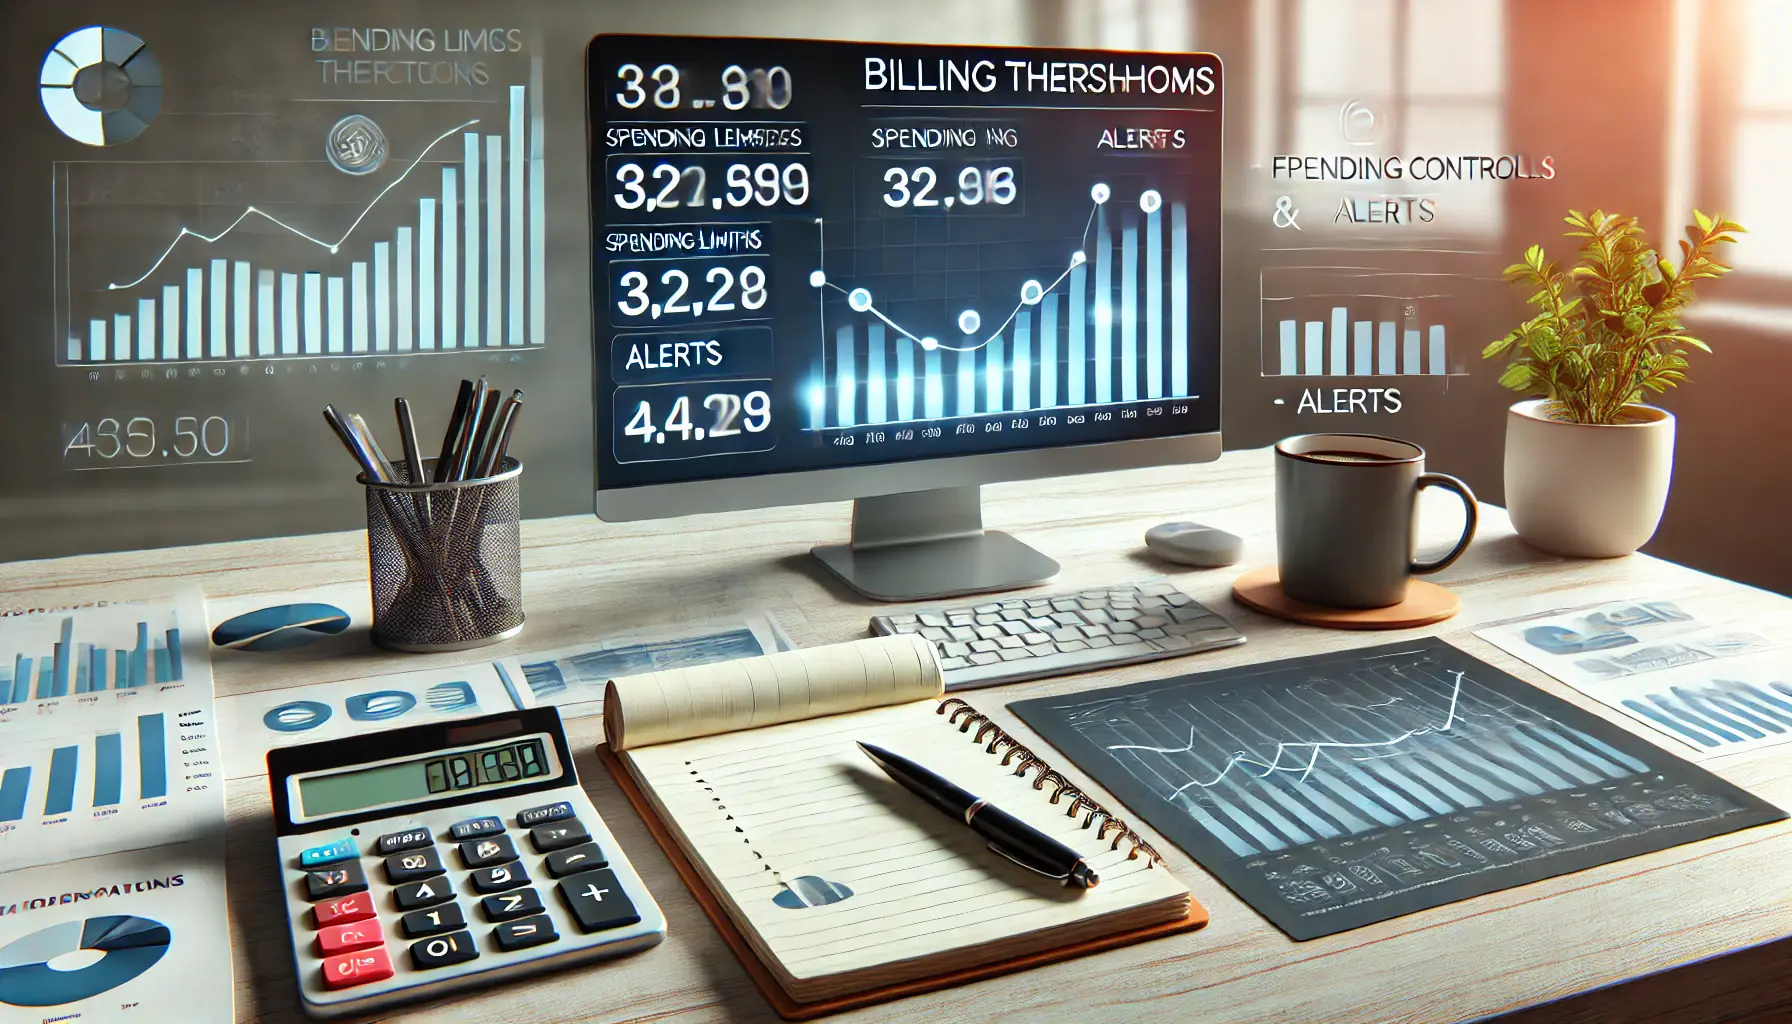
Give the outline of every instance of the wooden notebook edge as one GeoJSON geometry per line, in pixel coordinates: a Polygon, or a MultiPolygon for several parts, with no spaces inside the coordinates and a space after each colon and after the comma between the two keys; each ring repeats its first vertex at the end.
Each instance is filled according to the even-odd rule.
{"type": "Polygon", "coordinates": [[[654,837],[697,902],[768,1002],[784,1020],[802,1021],[1004,975],[1202,927],[1210,920],[1207,910],[1191,895],[1189,913],[1183,918],[987,964],[805,1003],[796,1001],[779,983],[755,952],[661,819],[619,757],[604,743],[596,750],[617,784],[654,837]]]}

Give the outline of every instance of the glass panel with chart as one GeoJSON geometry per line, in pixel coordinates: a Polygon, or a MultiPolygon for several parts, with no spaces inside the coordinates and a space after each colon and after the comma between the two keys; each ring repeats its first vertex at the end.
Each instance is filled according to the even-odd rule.
{"type": "Polygon", "coordinates": [[[1218,429],[1221,68],[1211,55],[917,46],[773,40],[598,36],[589,52],[599,488],[619,487],[1006,450],[1210,432],[1218,429]]]}

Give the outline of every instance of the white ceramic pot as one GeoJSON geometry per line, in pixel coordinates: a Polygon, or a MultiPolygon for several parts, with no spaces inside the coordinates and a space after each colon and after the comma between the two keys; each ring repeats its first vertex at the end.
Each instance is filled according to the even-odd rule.
{"type": "Polygon", "coordinates": [[[1675,430],[1675,417],[1663,409],[1639,404],[1626,407],[1624,420],[1612,425],[1577,424],[1548,418],[1545,399],[1517,402],[1508,411],[1504,462],[1505,499],[1516,533],[1530,545],[1553,554],[1581,557],[1614,557],[1633,553],[1655,533],[1664,510],[1672,471],[1675,430]]]}

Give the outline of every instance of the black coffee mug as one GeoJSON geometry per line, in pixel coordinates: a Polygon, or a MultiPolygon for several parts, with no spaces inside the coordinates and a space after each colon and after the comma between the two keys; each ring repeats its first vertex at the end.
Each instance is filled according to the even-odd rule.
{"type": "Polygon", "coordinates": [[[1404,602],[1411,575],[1437,572],[1453,563],[1470,544],[1478,523],[1477,501],[1466,483],[1449,475],[1424,472],[1425,451],[1416,444],[1390,438],[1357,434],[1314,434],[1288,438],[1276,445],[1276,504],[1280,586],[1288,597],[1311,604],[1341,608],[1380,608],[1404,602]],[[1434,485],[1454,491],[1463,501],[1467,520],[1461,537],[1444,557],[1429,561],[1415,560],[1418,492],[1434,485]]]}

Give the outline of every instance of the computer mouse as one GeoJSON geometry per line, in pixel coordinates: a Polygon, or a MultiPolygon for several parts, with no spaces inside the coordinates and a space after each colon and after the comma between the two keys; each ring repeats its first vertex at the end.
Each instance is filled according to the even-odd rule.
{"type": "Polygon", "coordinates": [[[1152,527],[1145,535],[1146,546],[1154,553],[1170,561],[1201,567],[1218,567],[1230,565],[1238,561],[1241,555],[1243,543],[1240,537],[1222,530],[1190,522],[1171,522],[1152,527]]]}

